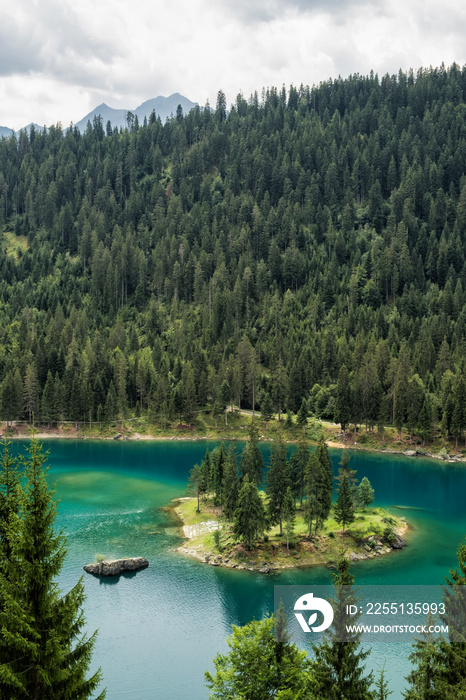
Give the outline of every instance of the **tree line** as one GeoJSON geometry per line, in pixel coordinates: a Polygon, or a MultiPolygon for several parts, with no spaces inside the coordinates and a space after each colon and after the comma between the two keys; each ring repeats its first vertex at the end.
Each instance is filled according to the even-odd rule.
{"type": "MultiPolygon", "coordinates": [[[[229,652],[215,656],[213,661],[215,672],[206,671],[205,676],[210,700],[233,700],[239,697],[257,700],[272,696],[280,700],[386,700],[393,694],[387,681],[385,665],[377,674],[367,670],[365,663],[371,651],[362,647],[362,633],[355,630],[360,613],[348,615],[348,606],[353,605],[357,608],[358,598],[348,560],[343,557],[338,561],[336,573],[332,573],[334,596],[330,601],[334,614],[332,625],[323,635],[319,643],[311,642],[312,657],[291,642],[287,627],[287,619],[282,601],[276,613],[261,620],[255,620],[242,627],[233,626],[233,631],[227,640],[229,652]]],[[[466,614],[462,590],[466,582],[466,544],[462,543],[458,550],[458,568],[451,570],[444,589],[445,614],[440,617],[449,630],[448,635],[441,637],[430,631],[415,640],[411,648],[412,669],[407,678],[407,688],[403,695],[406,700],[445,700],[464,697],[466,687],[466,657],[464,639],[466,614]]],[[[430,615],[426,626],[433,625],[437,622],[430,615]]]]}
{"type": "MultiPolygon", "coordinates": [[[[249,549],[254,547],[257,540],[273,527],[279,525],[279,536],[286,535],[287,547],[294,534],[295,517],[297,505],[303,512],[310,538],[315,538],[330,514],[334,489],[333,469],[325,439],[321,437],[315,451],[311,453],[305,432],[301,435],[295,452],[288,459],[286,444],[280,434],[273,444],[267,469],[261,452],[258,446],[258,434],[256,424],[251,421],[248,440],[242,451],[239,466],[233,443],[226,449],[224,443],[210,453],[207,449],[204,459],[192,468],[189,478],[189,484],[197,499],[197,511],[200,512],[201,499],[212,498],[213,506],[222,506],[222,511],[227,520],[233,523],[233,535],[249,549]],[[260,487],[264,487],[265,501],[260,492],[260,487]]],[[[349,469],[349,456],[344,451],[336,480],[338,485],[336,501],[333,514],[336,521],[344,527],[355,521],[355,511],[373,503],[374,492],[366,476],[358,483],[355,470],[349,469]]]]}
{"type": "Polygon", "coordinates": [[[382,76],[353,75],[310,87],[270,88],[247,99],[239,95],[228,111],[221,90],[215,106],[196,107],[185,115],[181,110],[164,124],[156,116],[115,131],[97,117],[82,134],[74,127],[25,132],[0,141],[0,302],[0,415],[3,420],[29,419],[33,412],[44,425],[60,420],[109,421],[140,414],[162,427],[173,421],[194,422],[200,409],[220,416],[227,403],[278,414],[306,409],[318,416],[370,428],[388,423],[405,427],[424,443],[440,432],[458,442],[465,436],[465,410],[460,398],[464,372],[466,267],[466,128],[464,120],[466,69],[454,65],[382,76]],[[345,364],[350,393],[363,401],[348,400],[337,388],[345,364]]]}

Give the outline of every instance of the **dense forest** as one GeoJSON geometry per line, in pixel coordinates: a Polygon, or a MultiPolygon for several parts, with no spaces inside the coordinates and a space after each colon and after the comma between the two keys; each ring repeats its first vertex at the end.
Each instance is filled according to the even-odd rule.
{"type": "Polygon", "coordinates": [[[269,88],[246,99],[240,94],[230,109],[221,90],[215,105],[177,113],[164,124],[154,114],[141,125],[129,112],[127,129],[119,130],[95,117],[84,133],[57,125],[41,132],[34,129],[0,141],[0,341],[1,419],[34,419],[38,422],[110,420],[142,414],[163,427],[171,420],[195,421],[199,409],[220,413],[229,402],[247,408],[295,412],[302,408],[345,425],[365,423],[368,429],[391,422],[426,441],[440,431],[459,441],[466,428],[465,340],[466,322],[466,69],[453,66],[379,77],[373,74],[326,81],[315,87],[269,88]]]}

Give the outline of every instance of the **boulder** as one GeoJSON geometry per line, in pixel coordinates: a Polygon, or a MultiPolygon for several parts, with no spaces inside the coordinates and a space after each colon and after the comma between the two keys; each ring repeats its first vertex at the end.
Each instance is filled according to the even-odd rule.
{"type": "Polygon", "coordinates": [[[141,568],[146,568],[149,564],[148,560],[142,557],[135,557],[137,558],[132,558],[104,561],[90,564],[83,567],[86,572],[99,576],[115,576],[127,571],[134,571],[141,568]]]}
{"type": "Polygon", "coordinates": [[[270,568],[266,563],[264,567],[263,565],[259,570],[260,573],[267,574],[270,572],[270,568]]]}
{"type": "Polygon", "coordinates": [[[406,546],[406,542],[403,539],[403,538],[398,535],[395,535],[395,539],[391,542],[390,541],[390,546],[394,549],[400,549],[406,546]]]}

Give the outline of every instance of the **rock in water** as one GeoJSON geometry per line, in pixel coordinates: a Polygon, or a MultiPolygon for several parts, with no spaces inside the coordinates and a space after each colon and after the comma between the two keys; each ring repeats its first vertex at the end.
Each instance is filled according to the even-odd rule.
{"type": "Polygon", "coordinates": [[[100,576],[113,576],[118,575],[126,571],[134,571],[140,568],[146,568],[149,564],[148,560],[142,557],[135,557],[137,558],[132,558],[104,561],[90,564],[83,567],[86,572],[100,576]]]}

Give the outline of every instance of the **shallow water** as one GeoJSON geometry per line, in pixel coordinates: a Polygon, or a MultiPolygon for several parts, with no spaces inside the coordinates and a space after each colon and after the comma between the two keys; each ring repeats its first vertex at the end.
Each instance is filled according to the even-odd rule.
{"type": "MultiPolygon", "coordinates": [[[[273,610],[273,585],[289,583],[304,584],[329,583],[330,575],[326,569],[316,568],[270,576],[206,566],[172,551],[181,541],[170,515],[160,509],[173,498],[184,494],[188,470],[205,455],[205,442],[131,442],[52,440],[43,443],[49,448],[50,480],[55,483],[60,501],[57,525],[68,534],[68,555],[59,581],[64,590],[71,588],[82,573],[82,566],[95,560],[98,553],[107,557],[144,556],[150,560],[149,569],[106,581],[85,574],[86,599],[85,608],[89,631],[99,629],[93,660],[94,667],[102,666],[108,700],[135,697],[141,700],[200,700],[207,697],[203,674],[218,651],[227,651],[225,639],[233,624],[243,624],[273,610]]],[[[466,533],[466,467],[434,461],[358,452],[352,454],[350,467],[358,469],[358,477],[367,476],[375,489],[376,503],[406,517],[411,525],[408,548],[378,559],[357,563],[352,569],[358,584],[443,583],[450,567],[456,566],[456,550],[466,533]]],[[[409,645],[399,643],[375,646],[367,663],[371,669],[385,664],[395,700],[402,697],[403,678],[409,671],[409,645]]],[[[336,450],[330,452],[336,468],[340,453],[336,450]]]]}

